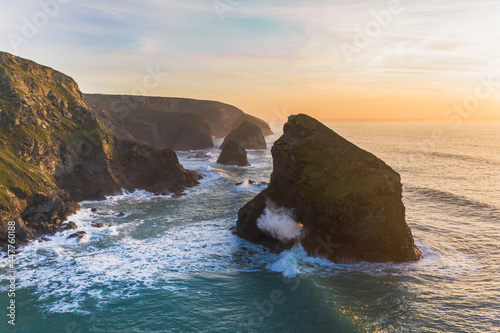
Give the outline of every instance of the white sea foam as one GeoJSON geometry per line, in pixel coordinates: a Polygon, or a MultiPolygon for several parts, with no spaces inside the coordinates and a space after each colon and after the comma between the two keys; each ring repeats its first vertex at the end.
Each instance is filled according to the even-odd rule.
{"type": "Polygon", "coordinates": [[[216,163],[211,163],[211,167],[212,166],[216,168],[224,170],[230,170],[245,169],[249,169],[252,167],[250,166],[244,166],[232,165],[228,165],[222,164],[215,162],[216,163]]]}
{"type": "Polygon", "coordinates": [[[153,198],[157,198],[168,199],[172,197],[172,194],[162,195],[155,195],[154,193],[143,190],[136,190],[132,192],[129,192],[125,190],[122,190],[122,193],[115,195],[111,196],[107,196],[106,199],[113,202],[120,201],[130,201],[134,202],[151,200],[153,198]]]}
{"type": "Polygon", "coordinates": [[[248,179],[244,181],[241,184],[236,186],[233,190],[233,192],[238,194],[243,193],[259,193],[265,189],[266,187],[267,189],[268,184],[254,183],[252,185],[248,179]]]}
{"type": "Polygon", "coordinates": [[[266,204],[266,208],[262,216],[257,221],[257,225],[261,230],[269,232],[273,237],[281,241],[286,242],[294,240],[299,238],[302,228],[295,220],[291,210],[281,207],[275,206],[272,202],[268,201],[266,204]]]}
{"type": "Polygon", "coordinates": [[[199,181],[199,185],[186,189],[185,192],[186,196],[183,196],[175,200],[179,199],[183,200],[205,193],[209,193],[214,191],[214,186],[216,182],[225,177],[228,177],[222,171],[209,165],[204,165],[198,169],[198,173],[199,172],[203,174],[203,178],[199,181]]]}
{"type": "MultiPolygon", "coordinates": [[[[115,298],[126,298],[135,296],[143,288],[161,289],[175,291],[182,290],[185,279],[195,272],[252,271],[262,269],[275,255],[269,254],[263,249],[248,243],[234,236],[229,230],[229,225],[235,222],[226,220],[218,220],[174,227],[158,238],[136,239],[128,236],[116,239],[103,248],[94,243],[100,237],[113,237],[112,228],[96,228],[91,226],[93,218],[89,208],[72,217],[79,229],[87,232],[89,236],[89,243],[79,245],[75,239],[66,239],[72,231],[66,231],[50,237],[50,241],[41,242],[35,241],[26,246],[18,259],[17,270],[20,277],[18,288],[35,288],[34,295],[44,303],[43,310],[51,312],[77,312],[85,299],[92,298],[97,305],[115,298]],[[239,249],[244,244],[243,250],[239,249]]],[[[2,261],[1,266],[6,265],[7,261],[2,261]]]]}
{"type": "Polygon", "coordinates": [[[482,268],[478,261],[462,253],[454,251],[446,251],[428,246],[419,242],[417,244],[424,254],[424,258],[418,262],[400,263],[375,263],[361,262],[357,264],[336,264],[326,259],[308,256],[301,245],[295,245],[292,249],[284,251],[275,259],[269,257],[270,263],[266,265],[266,268],[272,271],[281,273],[288,278],[300,275],[321,276],[325,277],[352,272],[357,272],[372,276],[417,276],[421,274],[438,277],[441,279],[451,280],[455,280],[461,277],[472,277],[482,268]]]}
{"type": "MultiPolygon", "coordinates": [[[[34,295],[44,303],[42,311],[80,313],[84,303],[91,299],[99,306],[113,299],[134,297],[144,288],[167,290],[176,293],[186,289],[185,282],[195,272],[259,271],[265,268],[289,278],[300,275],[319,276],[329,276],[354,271],[377,276],[429,274],[451,280],[460,274],[471,274],[477,263],[454,251],[442,251],[418,243],[426,256],[422,261],[415,263],[396,264],[392,263],[381,264],[361,263],[354,265],[338,265],[325,259],[309,257],[299,244],[279,255],[269,253],[261,247],[250,244],[233,235],[227,228],[235,222],[228,220],[217,220],[174,227],[158,238],[136,239],[129,237],[118,238],[104,249],[95,246],[96,241],[105,237],[114,237],[113,230],[120,232],[120,227],[110,228],[95,228],[90,225],[96,218],[88,208],[70,218],[89,235],[89,243],[78,245],[74,239],[66,239],[72,231],[66,231],[50,237],[51,241],[41,242],[35,241],[25,247],[19,257],[17,265],[19,280],[19,288],[34,288],[34,295]]],[[[277,209],[279,215],[292,219],[291,212],[277,209]]]]}
{"type": "MultiPolygon", "coordinates": [[[[106,196],[106,200],[109,202],[123,202],[123,201],[135,203],[138,202],[149,201],[153,199],[170,199],[172,196],[172,194],[162,195],[155,195],[154,193],[143,190],[134,190],[133,192],[129,192],[123,189],[120,193],[110,196],[106,196]]],[[[85,205],[94,204],[98,204],[102,201],[84,201],[80,203],[85,205]]]]}
{"type": "Polygon", "coordinates": [[[263,169],[272,166],[272,162],[262,161],[249,160],[251,165],[247,168],[254,169],[263,169]]]}
{"type": "Polygon", "coordinates": [[[200,180],[201,185],[202,184],[211,183],[223,177],[223,175],[221,171],[209,165],[204,165],[197,170],[205,176],[200,180]]]}
{"type": "Polygon", "coordinates": [[[74,222],[77,226],[78,230],[67,230],[50,235],[44,236],[45,241],[36,240],[32,241],[26,246],[20,249],[22,256],[38,259],[40,253],[50,256],[57,256],[74,249],[86,243],[98,241],[105,237],[111,236],[115,236],[119,234],[118,228],[114,225],[110,225],[99,228],[92,226],[92,223],[99,221],[99,216],[94,215],[90,209],[82,209],[81,211],[71,216],[70,220],[74,222]],[[78,231],[84,231],[86,234],[79,238],[75,237],[67,238],[78,231]]]}
{"type": "MultiPolygon", "coordinates": [[[[49,242],[34,241],[21,250],[16,266],[20,289],[27,288],[43,303],[42,311],[54,313],[61,312],[79,313],[89,303],[95,302],[98,306],[118,298],[136,297],[144,288],[163,290],[174,293],[183,293],[192,288],[188,280],[201,272],[240,272],[260,271],[277,272],[286,277],[304,276],[319,281],[316,277],[328,277],[339,274],[361,273],[369,276],[430,276],[445,280],[451,280],[472,276],[482,269],[477,259],[437,244],[417,242],[424,255],[424,259],[415,263],[361,263],[353,265],[339,265],[325,259],[309,257],[301,247],[297,246],[278,255],[269,253],[261,247],[250,244],[231,234],[229,227],[234,225],[234,219],[219,219],[192,223],[188,212],[184,225],[172,228],[160,235],[147,238],[135,238],[127,232],[158,218],[155,209],[151,216],[135,220],[128,215],[113,226],[102,228],[91,227],[92,222],[108,222],[108,218],[92,213],[88,208],[69,218],[76,223],[79,230],[86,231],[89,238],[86,244],[78,244],[76,238],[66,239],[76,231],[70,230],[49,237],[49,242]]],[[[184,200],[212,191],[221,183],[231,184],[224,191],[239,193],[260,192],[266,185],[244,183],[236,187],[226,180],[242,177],[240,170],[218,166],[215,162],[220,151],[209,152],[210,160],[187,159],[187,155],[179,158],[187,169],[197,170],[205,175],[199,186],[188,189],[184,200]]],[[[268,208],[259,221],[285,239],[296,239],[301,232],[290,210],[268,208]]],[[[132,193],[122,193],[103,202],[83,203],[86,207],[92,206],[104,211],[115,206],[131,205],[157,200],[160,206],[172,196],[156,196],[146,191],[136,191],[132,193]]],[[[245,177],[254,177],[260,167],[269,166],[270,159],[258,159],[258,152],[249,152],[249,159],[256,159],[245,177]]],[[[5,268],[8,261],[0,260],[0,267],[5,268]]],[[[161,219],[170,224],[169,218],[161,215],[161,219]]],[[[0,291],[5,292],[5,285],[0,291]]]]}
{"type": "Polygon", "coordinates": [[[282,273],[284,277],[291,278],[296,277],[301,271],[299,264],[299,260],[303,260],[307,255],[306,253],[300,245],[298,245],[293,248],[285,251],[280,254],[278,260],[274,262],[270,263],[265,267],[268,269],[277,272],[282,273]]]}
{"type": "Polygon", "coordinates": [[[348,272],[358,272],[374,276],[414,276],[420,274],[426,274],[438,277],[444,279],[454,280],[459,277],[472,276],[482,268],[478,261],[462,253],[455,251],[445,251],[417,242],[417,244],[424,254],[424,258],[418,262],[398,263],[376,263],[362,262],[355,264],[336,264],[326,259],[308,256],[300,246],[296,246],[291,250],[283,252],[279,260],[267,268],[282,272],[286,276],[295,266],[299,273],[320,276],[328,276],[340,274],[348,272]]]}

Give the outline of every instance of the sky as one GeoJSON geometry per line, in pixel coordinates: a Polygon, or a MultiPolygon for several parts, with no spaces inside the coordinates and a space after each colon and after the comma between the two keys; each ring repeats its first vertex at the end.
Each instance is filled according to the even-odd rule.
{"type": "Polygon", "coordinates": [[[33,60],[61,71],[75,79],[83,92],[90,92],[179,97],[216,100],[235,105],[247,112],[266,119],[276,118],[286,114],[305,113],[324,120],[434,120],[447,121],[500,119],[500,1],[496,0],[300,0],[49,0],[0,0],[0,50],[33,60]]]}

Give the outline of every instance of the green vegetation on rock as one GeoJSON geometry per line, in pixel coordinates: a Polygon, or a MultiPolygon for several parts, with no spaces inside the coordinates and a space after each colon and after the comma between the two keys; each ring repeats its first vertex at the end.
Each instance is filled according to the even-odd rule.
{"type": "Polygon", "coordinates": [[[16,220],[18,245],[40,234],[53,232],[61,229],[61,221],[80,208],[76,201],[96,199],[103,199],[105,195],[115,194],[122,189],[133,190],[137,188],[158,192],[181,192],[185,187],[197,185],[198,174],[182,169],[173,150],[156,148],[137,142],[119,140],[90,112],[83,100],[83,95],[73,79],[54,69],[0,51],[0,247],[6,246],[8,221],[16,220]]]}
{"type": "Polygon", "coordinates": [[[414,243],[411,232],[405,221],[405,208],[402,202],[402,188],[399,174],[374,155],[359,148],[313,118],[303,114],[290,117],[284,128],[284,135],[274,143],[272,150],[274,168],[269,187],[240,210],[237,225],[237,233],[248,240],[266,245],[275,249],[282,249],[291,244],[282,244],[257,227],[257,220],[262,214],[268,202],[293,210],[298,222],[303,223],[301,242],[304,249],[312,255],[323,256],[335,262],[378,261],[407,261],[418,260],[422,255],[414,243]],[[330,247],[323,244],[335,244],[330,247]]]}

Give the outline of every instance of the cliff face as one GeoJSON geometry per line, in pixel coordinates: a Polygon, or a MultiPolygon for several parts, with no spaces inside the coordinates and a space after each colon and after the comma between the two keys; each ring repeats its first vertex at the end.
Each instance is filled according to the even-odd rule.
{"type": "Polygon", "coordinates": [[[224,149],[225,145],[230,141],[234,141],[240,144],[243,148],[248,149],[267,149],[265,138],[260,128],[254,124],[248,121],[244,121],[235,129],[228,134],[219,149],[224,149]]]}
{"type": "Polygon", "coordinates": [[[114,112],[95,107],[90,107],[90,111],[119,139],[126,139],[145,143],[160,148],[170,148],[176,150],[194,150],[205,149],[213,147],[212,134],[210,128],[199,115],[188,113],[167,113],[145,109],[144,110],[130,109],[126,114],[122,112],[114,112]]]}
{"type": "Polygon", "coordinates": [[[263,131],[264,135],[271,135],[272,131],[267,123],[260,119],[244,113],[243,111],[231,105],[215,101],[200,100],[181,98],[159,97],[152,97],[120,95],[85,94],[85,102],[90,106],[94,106],[113,112],[127,114],[127,112],[133,112],[139,114],[152,111],[166,112],[191,113],[199,115],[209,126],[213,135],[220,137],[224,137],[243,122],[248,121],[255,124],[263,131]]]}
{"type": "Polygon", "coordinates": [[[133,141],[116,139],[109,133],[103,132],[99,133],[95,132],[94,142],[82,141],[75,146],[62,143],[60,147],[61,158],[57,165],[54,176],[57,186],[67,192],[73,200],[80,201],[105,199],[105,196],[116,194],[123,189],[130,191],[137,189],[143,189],[157,194],[176,193],[181,193],[188,187],[196,186],[201,176],[195,172],[184,169],[180,164],[174,151],[170,149],[161,149],[133,141]]]}
{"type": "Polygon", "coordinates": [[[260,229],[257,221],[271,204],[294,210],[295,221],[303,225],[299,241],[310,255],[325,257],[334,262],[356,262],[360,261],[379,262],[399,262],[419,260],[423,255],[415,245],[411,232],[405,221],[405,208],[402,202],[402,187],[399,174],[375,156],[357,147],[311,117],[304,115],[290,116],[284,127],[284,134],[274,145],[272,149],[274,168],[269,187],[239,210],[236,233],[249,241],[262,244],[278,251],[291,246],[278,239],[265,230],[260,229]]]}
{"type": "Polygon", "coordinates": [[[39,234],[52,232],[59,228],[61,221],[79,209],[78,200],[101,199],[106,195],[114,194],[123,188],[131,190],[137,188],[151,190],[155,192],[167,191],[176,192],[197,184],[198,174],[182,169],[173,150],[155,148],[136,142],[118,140],[95,118],[84,103],[82,94],[73,79],[55,70],[0,51],[0,247],[5,245],[7,234],[7,222],[15,219],[17,242],[23,242],[39,234]]]}

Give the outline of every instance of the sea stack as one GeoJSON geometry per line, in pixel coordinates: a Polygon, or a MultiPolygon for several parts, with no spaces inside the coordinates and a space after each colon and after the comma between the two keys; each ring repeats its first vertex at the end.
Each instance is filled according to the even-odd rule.
{"type": "Polygon", "coordinates": [[[288,211],[293,218],[298,228],[302,228],[298,240],[309,255],[326,258],[336,263],[371,262],[402,262],[415,261],[422,258],[422,254],[416,246],[410,229],[405,220],[405,208],[402,201],[402,187],[399,174],[377,157],[351,143],[318,121],[304,114],[290,116],[284,127],[284,135],[274,143],[272,150],[274,168],[269,187],[240,209],[235,233],[253,243],[262,244],[275,251],[280,251],[294,244],[288,240],[277,236],[273,230],[259,227],[263,216],[268,216],[274,212],[288,211]]]}
{"type": "Polygon", "coordinates": [[[250,166],[250,164],[247,157],[247,153],[245,149],[238,143],[231,140],[227,142],[227,143],[221,153],[216,163],[227,165],[246,166],[250,166]]]}
{"type": "Polygon", "coordinates": [[[232,140],[240,144],[243,148],[248,149],[267,149],[265,138],[261,129],[256,125],[248,121],[244,121],[235,129],[228,134],[225,139],[220,148],[223,149],[228,142],[232,140]]]}

